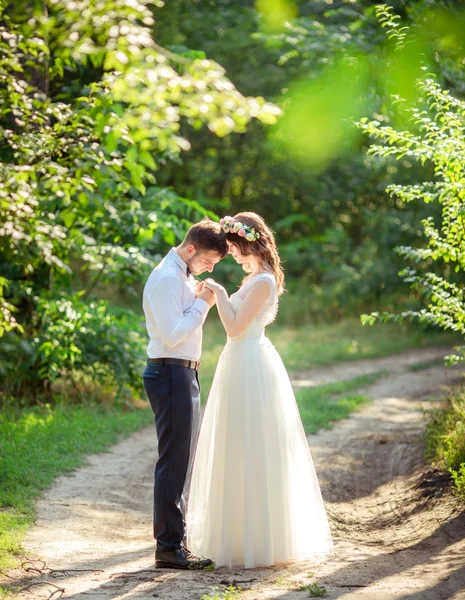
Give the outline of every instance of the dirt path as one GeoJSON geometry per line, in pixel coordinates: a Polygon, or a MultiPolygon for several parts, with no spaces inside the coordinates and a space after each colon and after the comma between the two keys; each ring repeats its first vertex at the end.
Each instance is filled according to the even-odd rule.
{"type": "Polygon", "coordinates": [[[40,557],[52,571],[12,573],[18,585],[35,585],[20,594],[21,598],[56,598],[61,596],[56,586],[65,590],[61,597],[82,600],[134,599],[199,600],[202,595],[230,584],[241,587],[244,600],[280,599],[293,600],[309,597],[308,591],[296,591],[299,587],[315,583],[327,589],[327,599],[362,600],[420,600],[465,599],[465,514],[447,494],[439,496],[433,479],[438,476],[424,465],[422,435],[424,423],[423,408],[431,405],[427,398],[439,396],[445,388],[463,381],[464,370],[434,365],[421,370],[410,370],[409,365],[433,361],[445,355],[444,349],[432,348],[411,351],[387,358],[345,363],[298,374],[294,382],[296,387],[340,380],[386,369],[387,375],[362,391],[374,400],[367,408],[336,425],[333,429],[308,437],[327,506],[336,543],[336,551],[328,560],[317,565],[309,563],[289,564],[278,568],[245,570],[220,568],[212,572],[157,571],[153,570],[153,542],[151,538],[151,501],[155,442],[152,428],[145,429],[116,445],[108,453],[90,456],[87,465],[68,476],[59,478],[37,504],[38,520],[25,541],[30,556],[40,557]]]}

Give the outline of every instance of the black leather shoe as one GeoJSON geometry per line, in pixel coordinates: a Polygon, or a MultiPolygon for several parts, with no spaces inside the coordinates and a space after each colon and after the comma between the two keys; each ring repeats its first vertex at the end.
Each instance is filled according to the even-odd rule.
{"type": "Polygon", "coordinates": [[[181,549],[166,552],[157,549],[155,553],[155,568],[179,569],[188,570],[198,570],[210,568],[215,565],[212,560],[200,557],[197,557],[185,549],[181,549]]]}

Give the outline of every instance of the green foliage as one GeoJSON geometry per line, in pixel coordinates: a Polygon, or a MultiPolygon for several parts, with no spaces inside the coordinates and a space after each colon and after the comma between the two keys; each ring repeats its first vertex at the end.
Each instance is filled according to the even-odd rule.
{"type": "Polygon", "coordinates": [[[82,463],[84,455],[91,452],[100,452],[116,442],[120,435],[126,435],[152,420],[151,410],[123,410],[119,407],[105,407],[101,405],[86,404],[79,406],[58,405],[53,408],[49,405],[24,410],[20,413],[12,408],[2,411],[0,418],[0,500],[0,569],[11,566],[13,557],[22,554],[22,535],[34,521],[33,502],[42,489],[46,489],[57,475],[73,470],[82,463]]]}
{"type": "Polygon", "coordinates": [[[8,281],[4,277],[0,277],[0,337],[6,332],[16,329],[20,331],[23,331],[22,327],[15,319],[13,314],[16,310],[14,306],[10,303],[5,300],[4,296],[6,285],[7,287],[8,281]]]}
{"type": "MultiPolygon", "coordinates": [[[[283,108],[282,129],[270,128],[268,136],[280,141],[290,140],[290,122],[299,145],[316,149],[315,162],[326,159],[319,173],[296,161],[286,144],[270,143],[266,130],[253,124],[244,135],[215,140],[199,130],[190,138],[194,153],[184,156],[182,164],[170,164],[160,175],[165,183],[223,215],[251,209],[265,216],[275,230],[291,293],[295,293],[295,280],[321,297],[321,304],[313,297],[300,312],[302,318],[313,318],[313,314],[331,305],[331,311],[346,314],[354,309],[352,301],[378,303],[381,296],[398,294],[401,287],[397,274],[403,263],[391,250],[396,245],[417,245],[421,231],[418,224],[432,209],[416,204],[407,205],[385,194],[388,183],[407,183],[429,177],[429,172],[407,159],[385,163],[365,156],[362,137],[347,119],[336,122],[338,116],[352,116],[354,112],[339,92],[353,73],[360,80],[349,81],[345,88],[366,89],[362,99],[351,93],[360,108],[367,107],[385,120],[395,117],[396,106],[388,96],[397,82],[385,86],[387,63],[392,62],[390,73],[396,73],[392,49],[378,22],[372,2],[334,0],[330,6],[323,0],[306,1],[293,4],[299,11],[298,17],[271,34],[263,27],[267,17],[257,13],[250,4],[219,0],[213,12],[210,0],[198,0],[193,11],[189,2],[181,1],[155,10],[155,34],[160,43],[205,50],[206,55],[219,61],[242,92],[271,96],[283,108]],[[334,130],[321,132],[322,121],[312,109],[317,101],[318,115],[326,110],[324,123],[334,130]]],[[[413,6],[401,11],[403,20],[410,25],[429,14],[413,6]]],[[[233,273],[224,263],[217,268],[223,279],[234,281],[233,273]]],[[[438,33],[432,54],[453,56],[439,47],[443,37],[438,33]]],[[[457,86],[463,76],[457,72],[447,80],[449,85],[457,86]]],[[[260,11],[275,14],[274,4],[270,3],[260,11]]],[[[443,76],[441,63],[437,70],[443,76]]]]}
{"type": "Polygon", "coordinates": [[[0,586],[0,599],[3,600],[11,600],[12,594],[17,593],[19,593],[20,589],[18,588],[12,589],[2,586],[0,586]]]}
{"type": "Polygon", "coordinates": [[[465,462],[463,462],[458,470],[451,470],[451,472],[458,495],[465,501],[465,462]]]}
{"type": "Polygon", "coordinates": [[[61,378],[69,379],[70,388],[88,379],[105,387],[116,386],[116,401],[123,401],[127,385],[134,390],[141,390],[141,377],[146,337],[138,317],[128,310],[111,308],[104,300],[83,302],[82,293],[68,296],[52,297],[43,296],[37,303],[37,311],[31,324],[35,332],[34,338],[22,339],[13,333],[5,335],[0,346],[1,367],[5,375],[15,370],[16,378],[6,378],[4,389],[6,396],[21,397],[24,393],[36,398],[35,388],[45,381],[52,384],[61,378]]]}
{"type": "Polygon", "coordinates": [[[433,367],[438,366],[443,366],[444,364],[444,359],[438,359],[440,360],[435,359],[437,360],[430,360],[418,363],[413,364],[408,366],[408,370],[414,372],[419,371],[433,367]]]}
{"type": "Polygon", "coordinates": [[[376,17],[383,28],[388,29],[388,38],[395,40],[396,47],[399,49],[404,49],[404,43],[409,27],[402,25],[402,20],[400,16],[394,13],[392,7],[385,4],[378,4],[375,8],[376,17]]]}
{"type": "Polygon", "coordinates": [[[15,372],[16,393],[27,394],[32,389],[49,394],[51,383],[63,374],[73,379],[79,372],[114,379],[120,393],[124,384],[134,387],[138,376],[136,355],[141,349],[138,333],[128,331],[130,316],[115,316],[107,306],[92,299],[93,288],[111,283],[124,289],[143,279],[155,261],[160,244],[173,245],[185,232],[191,221],[210,212],[199,204],[158,183],[155,173],[190,147],[183,125],[195,130],[205,126],[218,137],[245,131],[251,119],[273,124],[280,111],[261,97],[244,97],[228,79],[220,65],[204,58],[178,56],[159,47],[151,36],[152,15],[146,1],[100,0],[96,2],[51,2],[45,7],[20,1],[6,8],[0,28],[0,134],[0,176],[3,184],[0,193],[0,335],[1,373],[7,383],[15,372]],[[88,285],[82,286],[82,274],[86,274],[88,285]],[[10,350],[20,342],[19,353],[10,350]]]}
{"type": "Polygon", "coordinates": [[[200,600],[232,600],[240,595],[242,589],[233,585],[230,585],[222,589],[215,587],[211,593],[202,595],[200,600]]]}
{"type": "Polygon", "coordinates": [[[292,581],[288,575],[292,575],[293,573],[289,571],[287,571],[280,575],[273,583],[275,586],[287,589],[295,589],[296,585],[295,581],[292,581]]]}
{"type": "MultiPolygon", "coordinates": [[[[458,332],[462,337],[465,333],[465,312],[463,306],[463,284],[460,276],[465,266],[465,238],[464,215],[465,185],[465,102],[455,98],[430,78],[419,82],[420,108],[407,108],[416,127],[416,132],[396,130],[377,121],[362,120],[359,127],[380,142],[370,147],[370,154],[383,157],[394,156],[399,160],[405,156],[423,163],[430,162],[434,168],[435,180],[411,185],[389,185],[388,193],[405,203],[420,200],[427,204],[438,204],[441,209],[440,218],[435,220],[432,215],[421,220],[426,247],[401,246],[396,249],[399,255],[419,265],[424,265],[424,269],[408,267],[400,273],[415,291],[426,296],[427,308],[395,314],[385,312],[362,315],[362,323],[372,323],[376,321],[415,319],[421,322],[458,332]]],[[[465,347],[461,346],[457,353],[448,357],[448,363],[465,361],[465,347]]]]}
{"type": "MultiPolygon", "coordinates": [[[[465,321],[463,284],[465,236],[464,210],[465,202],[465,102],[443,87],[430,75],[424,51],[421,57],[423,74],[412,79],[419,96],[413,102],[408,93],[395,97],[400,113],[408,123],[408,128],[403,129],[375,120],[362,119],[358,126],[377,141],[369,150],[371,155],[383,158],[409,159],[432,168],[432,177],[419,182],[401,185],[392,184],[386,189],[390,196],[406,204],[420,200],[432,210],[422,221],[422,246],[397,246],[396,252],[415,266],[407,266],[399,273],[417,294],[423,297],[426,307],[416,310],[405,310],[397,314],[387,311],[361,315],[362,323],[371,324],[377,322],[415,320],[428,325],[457,332],[462,342],[465,334],[465,321]]],[[[458,492],[464,496],[465,437],[463,390],[450,395],[441,409],[434,412],[427,429],[427,453],[432,460],[452,474],[458,492]]],[[[377,9],[382,22],[390,31],[390,37],[396,40],[396,50],[406,53],[411,40],[409,28],[400,26],[399,20],[388,6],[382,6],[377,9]]],[[[465,344],[455,348],[456,353],[446,357],[446,363],[451,364],[465,361],[465,344]]],[[[425,33],[429,18],[427,14],[419,25],[425,33]]],[[[460,44],[452,47],[456,54],[464,51],[460,44]]],[[[462,24],[457,27],[463,27],[463,15],[457,15],[462,24]]],[[[436,23],[432,29],[433,36],[437,34],[436,23]]],[[[457,30],[452,26],[452,39],[457,30]]]]}
{"type": "Polygon", "coordinates": [[[459,388],[445,397],[441,407],[431,412],[429,421],[426,428],[426,449],[427,457],[438,467],[450,472],[455,484],[455,488],[459,495],[465,499],[465,388],[459,388]]]}
{"type": "Polygon", "coordinates": [[[327,591],[324,587],[319,585],[318,583],[314,583],[309,585],[308,588],[309,595],[312,597],[323,597],[327,595],[327,591]]]}

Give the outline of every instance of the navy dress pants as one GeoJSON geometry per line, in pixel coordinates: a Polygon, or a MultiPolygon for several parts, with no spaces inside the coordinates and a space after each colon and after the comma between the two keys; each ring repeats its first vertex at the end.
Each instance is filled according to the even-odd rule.
{"type": "Polygon", "coordinates": [[[143,372],[144,386],[155,417],[155,423],[158,440],[158,459],[155,466],[154,489],[154,536],[157,542],[157,549],[164,551],[178,550],[185,541],[185,506],[184,491],[192,466],[199,427],[200,413],[200,389],[197,370],[175,365],[160,365],[148,363],[143,372]]]}

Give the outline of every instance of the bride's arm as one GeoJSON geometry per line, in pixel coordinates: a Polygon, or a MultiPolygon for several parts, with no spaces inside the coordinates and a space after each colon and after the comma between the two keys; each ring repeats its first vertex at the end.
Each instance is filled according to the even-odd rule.
{"type": "Polygon", "coordinates": [[[241,334],[258,314],[271,293],[269,284],[265,281],[259,281],[253,285],[236,313],[232,306],[225,288],[208,278],[204,284],[216,293],[217,306],[220,318],[227,333],[231,338],[241,334]]]}

